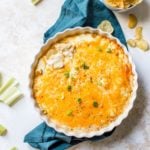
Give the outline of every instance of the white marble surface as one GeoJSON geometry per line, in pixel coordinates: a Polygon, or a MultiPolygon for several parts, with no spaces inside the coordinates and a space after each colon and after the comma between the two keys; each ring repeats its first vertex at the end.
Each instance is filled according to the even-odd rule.
{"type": "MultiPolygon", "coordinates": [[[[4,137],[0,137],[0,150],[9,150],[13,146],[17,146],[21,150],[32,150],[32,148],[23,142],[23,138],[26,133],[41,122],[40,118],[30,103],[29,93],[28,86],[28,75],[30,71],[30,66],[33,61],[35,54],[37,54],[42,44],[43,33],[54,23],[59,15],[61,6],[64,0],[44,0],[41,4],[36,7],[32,6],[29,0],[0,0],[0,71],[12,76],[14,76],[19,80],[21,84],[21,88],[24,94],[24,98],[11,108],[8,107],[0,103],[0,123],[5,125],[8,129],[8,134],[4,137]]],[[[136,65],[139,77],[139,87],[137,99],[135,103],[134,107],[127,119],[120,125],[112,136],[102,141],[94,143],[85,143],[78,145],[76,149],[81,150],[105,150],[109,149],[114,150],[146,150],[150,149],[150,51],[145,53],[136,49],[130,49],[130,52],[136,65]]],[[[132,11],[136,13],[139,20],[139,24],[144,27],[144,35],[146,39],[150,42],[150,0],[144,0],[143,4],[132,11]]],[[[127,38],[133,37],[134,31],[127,28],[127,17],[129,12],[124,14],[116,14],[122,26],[124,31],[127,38]]]]}

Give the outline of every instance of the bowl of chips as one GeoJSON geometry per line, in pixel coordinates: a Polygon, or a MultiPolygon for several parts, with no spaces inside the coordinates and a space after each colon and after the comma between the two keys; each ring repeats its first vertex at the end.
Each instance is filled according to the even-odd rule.
{"type": "Polygon", "coordinates": [[[114,0],[103,0],[104,5],[113,11],[118,12],[125,12],[135,7],[143,2],[143,0],[116,0],[118,1],[114,0]]]}

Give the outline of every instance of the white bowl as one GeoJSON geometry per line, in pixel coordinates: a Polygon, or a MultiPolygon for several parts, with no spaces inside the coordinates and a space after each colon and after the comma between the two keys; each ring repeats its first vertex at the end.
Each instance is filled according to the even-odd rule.
{"type": "Polygon", "coordinates": [[[132,6],[128,8],[119,8],[113,7],[106,3],[105,0],[102,0],[102,1],[106,7],[115,12],[121,12],[119,13],[124,12],[126,12],[134,8],[143,2],[143,0],[139,0],[139,2],[132,6]]]}
{"type": "Polygon", "coordinates": [[[60,32],[55,35],[55,36],[51,38],[44,44],[39,53],[39,54],[36,55],[34,63],[32,64],[30,78],[30,83],[31,99],[35,108],[38,112],[43,120],[47,123],[47,125],[53,128],[57,131],[69,136],[74,136],[78,138],[82,138],[85,137],[90,138],[94,136],[99,136],[103,134],[112,130],[113,130],[113,128],[119,125],[120,125],[121,121],[127,117],[129,112],[133,106],[134,100],[135,102],[137,88],[138,88],[137,78],[137,74],[135,68],[135,66],[133,62],[131,57],[126,48],[123,44],[121,44],[119,40],[111,35],[101,31],[97,29],[94,29],[90,27],[86,27],[82,28],[83,27],[76,27],[78,28],[68,29],[63,32],[60,32]],[[54,43],[68,36],[73,35],[79,34],[81,33],[97,33],[108,37],[111,39],[116,40],[117,43],[123,48],[125,53],[128,57],[130,64],[131,62],[132,67],[132,71],[134,76],[133,85],[133,90],[131,96],[129,100],[129,103],[122,114],[113,122],[106,127],[95,131],[83,132],[75,130],[69,130],[66,128],[60,125],[56,124],[51,120],[47,118],[47,116],[42,113],[33,97],[32,84],[33,86],[34,71],[40,57],[43,56],[50,46],[54,43]]]}

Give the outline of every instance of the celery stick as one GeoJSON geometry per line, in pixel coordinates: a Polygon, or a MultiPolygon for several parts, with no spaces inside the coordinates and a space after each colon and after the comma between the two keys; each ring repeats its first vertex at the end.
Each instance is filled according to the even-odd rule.
{"type": "Polygon", "coordinates": [[[7,132],[7,130],[4,126],[0,124],[0,136],[4,136],[7,132]]]}
{"type": "Polygon", "coordinates": [[[17,147],[13,147],[9,150],[18,150],[18,148],[17,147]]]}
{"type": "Polygon", "coordinates": [[[22,94],[18,89],[16,92],[4,101],[4,103],[10,106],[11,106],[19,100],[19,99],[22,95],[22,94]]]}
{"type": "Polygon", "coordinates": [[[2,76],[0,72],[0,86],[1,88],[2,80],[2,76]]]}
{"type": "Polygon", "coordinates": [[[43,0],[32,0],[32,4],[36,5],[42,1],[43,0]]]}
{"type": "Polygon", "coordinates": [[[2,86],[0,89],[0,94],[10,86],[15,82],[15,79],[13,78],[11,78],[3,85],[2,86]]]}
{"type": "Polygon", "coordinates": [[[17,92],[18,88],[14,86],[11,86],[7,88],[0,96],[0,101],[4,102],[4,101],[10,97],[12,95],[17,92]]]}

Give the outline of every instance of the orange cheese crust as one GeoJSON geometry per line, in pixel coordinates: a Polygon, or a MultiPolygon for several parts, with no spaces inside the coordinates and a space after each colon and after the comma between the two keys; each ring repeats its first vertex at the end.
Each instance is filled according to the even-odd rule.
{"type": "Polygon", "coordinates": [[[133,83],[132,82],[133,78],[132,67],[127,57],[122,48],[116,41],[100,35],[96,34],[91,34],[87,33],[68,37],[58,42],[49,48],[48,52],[43,56],[40,59],[35,71],[34,79],[33,88],[34,97],[41,110],[46,114],[48,118],[56,122],[60,125],[63,125],[69,128],[84,128],[95,127],[102,128],[108,125],[115,120],[121,114],[128,103],[132,92],[133,83]],[[68,56],[63,54],[63,65],[55,68],[55,64],[49,63],[48,64],[48,60],[52,60],[53,55],[55,55],[64,51],[69,52],[70,49],[72,49],[72,56],[68,56]]]}
{"type": "Polygon", "coordinates": [[[131,6],[137,5],[136,4],[140,1],[138,0],[106,0],[106,3],[111,6],[113,7],[122,8],[129,8],[131,6]]]}

